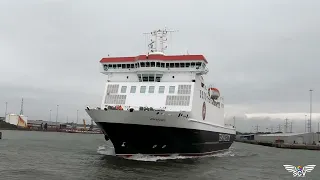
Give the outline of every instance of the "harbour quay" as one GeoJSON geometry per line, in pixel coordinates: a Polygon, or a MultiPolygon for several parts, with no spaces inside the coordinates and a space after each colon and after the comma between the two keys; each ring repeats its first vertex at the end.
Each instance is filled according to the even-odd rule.
{"type": "Polygon", "coordinates": [[[318,133],[313,133],[307,132],[309,133],[285,133],[263,134],[255,134],[237,135],[235,141],[244,143],[274,147],[278,148],[297,149],[316,150],[320,150],[320,144],[319,140],[320,134],[318,133]]]}

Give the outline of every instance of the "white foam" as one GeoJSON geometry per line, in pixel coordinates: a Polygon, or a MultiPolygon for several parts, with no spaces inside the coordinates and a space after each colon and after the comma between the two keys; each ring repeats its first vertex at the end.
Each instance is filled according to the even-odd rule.
{"type": "Polygon", "coordinates": [[[125,159],[140,161],[149,161],[153,162],[160,161],[172,160],[183,159],[192,159],[201,158],[216,157],[220,157],[218,158],[225,157],[232,157],[234,156],[233,152],[229,151],[226,151],[221,153],[217,153],[209,155],[199,156],[183,156],[175,154],[166,157],[160,156],[144,155],[140,154],[134,155],[130,157],[129,157],[125,159]]]}
{"type": "Polygon", "coordinates": [[[97,153],[104,155],[106,155],[115,156],[115,152],[114,147],[106,145],[101,145],[103,146],[99,146],[97,150],[97,153]]]}
{"type": "MultiPolygon", "coordinates": [[[[205,158],[210,157],[220,157],[218,158],[227,157],[232,157],[236,155],[232,152],[233,148],[230,148],[230,149],[220,153],[210,154],[212,155],[196,156],[182,156],[177,154],[173,154],[169,156],[156,156],[148,155],[138,154],[128,157],[122,157],[125,159],[139,161],[147,161],[151,162],[162,161],[170,160],[187,159],[205,158]]],[[[116,156],[115,155],[114,147],[106,145],[103,145],[98,147],[97,152],[100,154],[112,156],[116,156]]]]}

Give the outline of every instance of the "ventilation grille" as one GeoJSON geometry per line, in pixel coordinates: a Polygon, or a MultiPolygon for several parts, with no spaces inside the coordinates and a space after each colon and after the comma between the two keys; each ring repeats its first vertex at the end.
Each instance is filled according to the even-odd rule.
{"type": "Polygon", "coordinates": [[[117,93],[119,88],[119,84],[109,84],[107,87],[107,93],[117,93]]]}
{"type": "Polygon", "coordinates": [[[190,102],[190,96],[178,96],[168,95],[166,99],[166,105],[171,106],[189,106],[190,102]]]}
{"type": "Polygon", "coordinates": [[[105,100],[105,104],[125,104],[126,100],[126,95],[107,95],[105,100]]]}
{"type": "Polygon", "coordinates": [[[178,88],[178,94],[191,94],[191,85],[179,85],[178,88]]]}

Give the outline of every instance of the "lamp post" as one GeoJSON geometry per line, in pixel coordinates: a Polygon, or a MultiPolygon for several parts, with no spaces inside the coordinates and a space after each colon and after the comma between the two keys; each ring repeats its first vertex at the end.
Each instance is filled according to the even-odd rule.
{"type": "Polygon", "coordinates": [[[56,129],[57,127],[58,115],[59,105],[57,105],[56,120],[56,129]]]}
{"type": "Polygon", "coordinates": [[[312,132],[312,122],[311,124],[312,116],[312,91],[314,90],[310,89],[309,92],[310,90],[310,132],[312,132]]]}
{"type": "Polygon", "coordinates": [[[6,119],[7,112],[7,108],[8,102],[5,102],[5,117],[6,119]]]}
{"type": "Polygon", "coordinates": [[[52,118],[51,119],[52,115],[52,110],[50,109],[49,121],[51,122],[52,118]]]}
{"type": "Polygon", "coordinates": [[[77,121],[76,122],[78,126],[78,114],[79,110],[77,110],[77,121]]]}
{"type": "MultiPolygon", "coordinates": [[[[310,133],[312,133],[312,91],[314,90],[310,89],[309,92],[310,90],[310,117],[309,122],[310,120],[309,124],[310,122],[310,133]]],[[[314,142],[314,135],[312,135],[312,142],[314,142]]]]}
{"type": "Polygon", "coordinates": [[[319,133],[320,135],[319,128],[319,120],[318,123],[318,133],[317,131],[318,137],[318,144],[320,142],[319,139],[319,133]]]}
{"type": "Polygon", "coordinates": [[[307,115],[305,115],[305,132],[307,132],[307,115]]]}
{"type": "Polygon", "coordinates": [[[7,108],[7,106],[8,102],[5,102],[5,108],[4,121],[6,122],[7,108]]]}
{"type": "Polygon", "coordinates": [[[235,119],[235,115],[233,118],[234,123],[232,124],[234,124],[234,128],[236,128],[235,119]]]}

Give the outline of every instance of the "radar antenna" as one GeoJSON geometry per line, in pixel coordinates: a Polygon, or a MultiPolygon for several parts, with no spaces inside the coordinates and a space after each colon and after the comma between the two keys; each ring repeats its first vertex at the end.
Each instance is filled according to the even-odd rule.
{"type": "Polygon", "coordinates": [[[170,33],[174,32],[178,32],[179,31],[172,30],[168,30],[165,28],[163,29],[155,30],[149,33],[143,33],[146,35],[152,35],[150,43],[148,44],[149,52],[153,53],[158,52],[164,53],[164,52],[167,48],[168,47],[166,43],[168,39],[167,38],[167,34],[170,33]]]}

